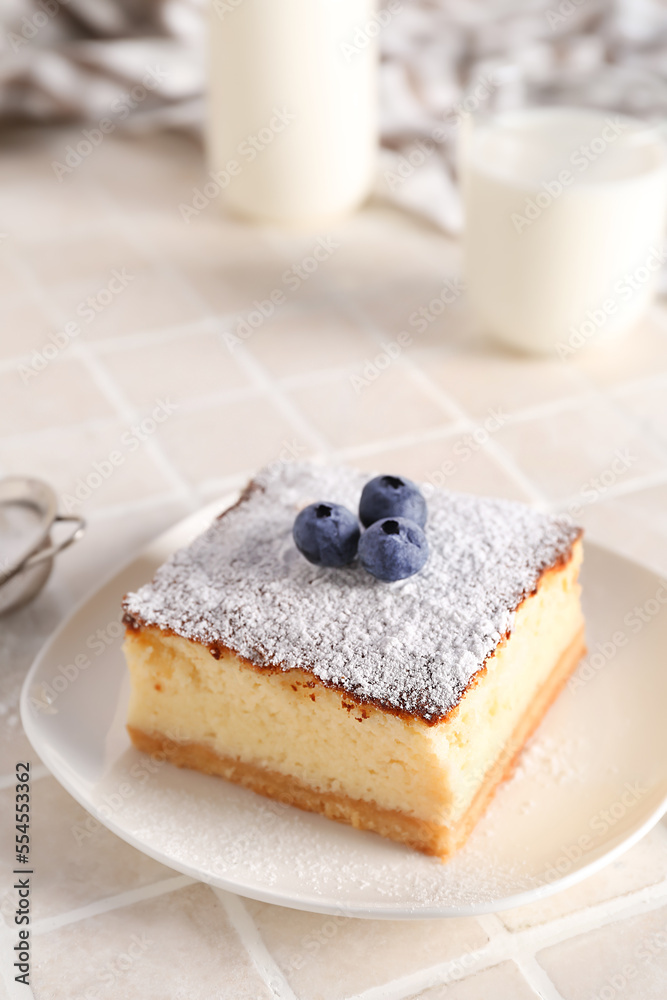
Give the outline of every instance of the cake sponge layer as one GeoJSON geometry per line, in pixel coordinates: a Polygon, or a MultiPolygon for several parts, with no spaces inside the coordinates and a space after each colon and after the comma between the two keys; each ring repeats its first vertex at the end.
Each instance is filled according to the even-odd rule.
{"type": "Polygon", "coordinates": [[[140,750],[160,746],[175,763],[218,774],[266,794],[405,842],[426,851],[444,856],[460,843],[571,669],[583,653],[583,626],[577,581],[582,543],[576,542],[567,561],[543,573],[535,593],[525,599],[517,609],[511,634],[500,643],[470,684],[455,709],[436,723],[359,700],[335,687],[329,687],[307,670],[258,667],[227,650],[216,660],[205,645],[151,626],[128,629],[125,650],[133,684],[127,727],[140,750]]]}
{"type": "Polygon", "coordinates": [[[547,682],[538,693],[529,711],[524,716],[465,812],[449,825],[425,821],[397,809],[382,809],[372,802],[361,800],[336,792],[321,792],[304,785],[294,777],[222,755],[205,745],[192,742],[180,742],[163,734],[150,734],[128,726],[134,745],[143,752],[160,754],[176,765],[219,776],[283,803],[322,814],[328,818],[365,830],[374,832],[428,854],[446,859],[463,844],[485,810],[499,783],[511,775],[516,760],[526,742],[585,651],[584,638],[582,632],[564,653],[547,682]]]}

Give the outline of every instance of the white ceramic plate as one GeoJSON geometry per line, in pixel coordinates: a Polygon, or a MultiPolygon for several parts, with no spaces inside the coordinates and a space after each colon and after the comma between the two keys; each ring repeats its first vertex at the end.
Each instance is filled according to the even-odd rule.
{"type": "Polygon", "coordinates": [[[667,614],[659,598],[667,599],[667,588],[648,570],[588,543],[583,578],[589,650],[587,678],[563,691],[523,756],[516,776],[502,787],[464,849],[446,865],[385,840],[266,799],[216,778],[180,769],[142,755],[131,746],[124,725],[129,688],[120,645],[119,602],[124,593],[146,581],[173,550],[189,542],[231,499],[226,497],[168,531],[80,605],[41,651],[24,684],[21,707],[24,727],[37,753],[65,788],[95,817],[127,842],[166,865],[199,880],[250,897],[301,909],[363,917],[407,918],[470,914],[501,909],[539,898],[578,881],[609,863],[646,833],[667,809],[667,728],[663,721],[667,698],[667,614]]]}

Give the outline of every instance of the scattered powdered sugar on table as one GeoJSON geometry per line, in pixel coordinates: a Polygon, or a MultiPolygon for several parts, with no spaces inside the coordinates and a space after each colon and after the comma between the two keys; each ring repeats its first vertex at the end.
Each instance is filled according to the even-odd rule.
{"type": "Polygon", "coordinates": [[[175,553],[158,571],[153,581],[125,598],[125,612],[138,623],[156,626],[210,646],[227,646],[257,665],[310,669],[323,683],[345,690],[358,698],[436,721],[456,705],[469,682],[513,625],[514,611],[523,598],[533,592],[543,571],[568,553],[579,531],[569,523],[516,502],[438,491],[429,498],[426,531],[431,553],[424,570],[407,580],[389,585],[376,580],[357,564],[341,570],[312,566],[296,549],[291,535],[294,518],[302,507],[314,501],[339,502],[356,512],[361,491],[369,476],[352,469],[295,463],[259,473],[247,498],[226,513],[188,547],[175,553]]]}

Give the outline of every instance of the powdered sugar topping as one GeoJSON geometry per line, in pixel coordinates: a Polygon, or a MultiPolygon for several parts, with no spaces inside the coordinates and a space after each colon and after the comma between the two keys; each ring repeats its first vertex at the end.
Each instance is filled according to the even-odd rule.
{"type": "Polygon", "coordinates": [[[323,683],[340,688],[358,698],[434,721],[455,706],[469,683],[511,627],[518,603],[534,590],[542,572],[568,553],[579,531],[567,522],[518,503],[439,491],[429,498],[426,530],[431,558],[419,574],[394,584],[380,583],[356,565],[343,569],[326,569],[309,564],[295,547],[291,532],[295,515],[304,505],[318,500],[341,503],[356,512],[362,488],[371,476],[346,468],[328,468],[307,464],[293,464],[259,474],[248,497],[218,520],[188,547],[178,551],[159,569],[153,581],[125,598],[125,612],[138,623],[157,626],[203,644],[228,647],[258,665],[310,669],[323,683]]]}

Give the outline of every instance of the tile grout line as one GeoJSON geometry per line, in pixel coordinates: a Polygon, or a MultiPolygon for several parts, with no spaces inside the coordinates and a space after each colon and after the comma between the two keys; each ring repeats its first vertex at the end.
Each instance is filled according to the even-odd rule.
{"type": "MultiPolygon", "coordinates": [[[[154,494],[135,500],[129,500],[89,510],[86,515],[87,522],[93,524],[165,506],[170,503],[183,503],[182,494],[171,491],[166,491],[161,493],[154,494]]],[[[176,519],[173,524],[177,523],[176,519]]]]}
{"type": "Polygon", "coordinates": [[[203,394],[180,400],[178,404],[179,411],[183,413],[197,413],[219,405],[230,405],[263,397],[261,391],[257,386],[240,386],[235,388],[222,390],[215,392],[203,394]]]}
{"type": "MultiPolygon", "coordinates": [[[[94,381],[102,391],[118,416],[126,422],[135,419],[136,411],[125,399],[123,394],[108,371],[104,367],[103,363],[91,351],[84,339],[75,343],[72,347],[72,354],[83,362],[94,381]]],[[[190,506],[194,506],[194,492],[171,464],[155,440],[151,438],[143,444],[156,465],[177,490],[180,491],[190,506]]],[[[61,312],[49,294],[45,293],[41,298],[45,311],[55,319],[62,318],[61,312]]],[[[21,259],[25,279],[33,290],[37,288],[41,289],[38,280],[29,264],[21,259]]]]}
{"type": "Polygon", "coordinates": [[[667,462],[667,437],[662,433],[654,428],[653,421],[649,418],[645,419],[627,409],[620,401],[617,407],[618,411],[626,421],[628,421],[643,442],[647,443],[655,449],[659,454],[663,462],[667,462]]]}
{"type": "MultiPolygon", "coordinates": [[[[114,197],[102,183],[98,182],[102,196],[109,205],[118,209],[114,217],[116,221],[116,228],[132,246],[139,250],[159,273],[170,279],[175,280],[202,312],[201,323],[204,329],[208,328],[219,337],[221,325],[227,327],[239,319],[239,310],[222,313],[216,311],[182,271],[156,255],[151,244],[137,237],[137,231],[128,224],[114,197]]],[[[291,301],[286,304],[289,312],[302,312],[307,308],[298,301],[291,301]]]]}
{"type": "Polygon", "coordinates": [[[623,480],[604,489],[606,491],[593,501],[588,503],[584,501],[581,494],[570,494],[567,498],[551,501],[547,504],[550,509],[557,510],[576,504],[582,508],[582,512],[594,507],[599,503],[625,496],[630,496],[635,493],[665,484],[667,480],[667,470],[657,471],[627,480],[623,480]]]}
{"type": "Polygon", "coordinates": [[[87,341],[96,353],[105,355],[134,350],[144,347],[157,347],[172,341],[186,338],[192,335],[209,332],[207,316],[199,319],[164,327],[143,330],[114,337],[104,337],[87,341]]]}
{"type": "MultiPolygon", "coordinates": [[[[278,391],[328,382],[348,373],[348,368],[328,369],[275,379],[274,387],[268,377],[263,384],[221,391],[204,397],[195,397],[180,404],[186,413],[217,404],[233,403],[241,399],[278,391]]],[[[192,331],[219,333],[211,324],[223,321],[220,317],[212,315],[191,323],[141,334],[131,334],[116,341],[109,338],[101,342],[86,341],[76,343],[66,357],[58,356],[53,363],[58,364],[74,359],[84,361],[98,358],[99,354],[129,346],[131,341],[154,343],[185,336],[192,331]],[[76,349],[85,346],[83,351],[76,349]]],[[[611,397],[634,385],[660,383],[666,376],[660,375],[618,386],[610,393],[603,393],[592,384],[586,391],[535,407],[529,407],[508,415],[506,423],[514,425],[529,422],[576,408],[592,397],[609,402],[611,397]]],[[[400,361],[426,389],[433,400],[447,401],[445,412],[450,416],[452,411],[463,412],[440,388],[434,385],[418,364],[405,358],[400,361]]],[[[496,443],[487,440],[482,446],[503,468],[516,482],[517,468],[503,449],[498,452],[496,443]]],[[[529,480],[523,477],[518,484],[542,506],[543,499],[529,480]]],[[[26,355],[9,361],[0,361],[0,371],[14,370],[19,363],[27,362],[30,356],[26,355]]],[[[461,432],[479,427],[471,417],[462,416],[469,426],[461,426],[461,432]]],[[[632,415],[621,409],[618,413],[633,422],[632,415]]],[[[660,450],[664,450],[663,442],[659,438],[656,443],[660,450]]],[[[294,420],[294,407],[290,403],[290,417],[294,420]]],[[[41,429],[26,434],[40,434],[41,429]]],[[[324,447],[320,439],[319,451],[324,447]]],[[[380,333],[374,331],[376,340],[380,333]]]]}
{"type": "MultiPolygon", "coordinates": [[[[635,385],[660,384],[667,379],[665,373],[619,385],[613,390],[604,391],[584,372],[578,371],[584,387],[581,392],[540,405],[528,407],[507,416],[506,424],[511,425],[526,423],[575,409],[589,401],[598,400],[614,405],[613,396],[635,385]]],[[[481,446],[503,469],[543,509],[549,506],[543,494],[522,471],[503,447],[491,438],[481,446]]],[[[437,386],[420,366],[403,354],[398,360],[399,365],[408,367],[412,373],[446,399],[450,407],[458,408],[465,415],[463,409],[437,386]]],[[[362,307],[356,304],[353,309],[377,342],[381,342],[381,332],[372,319],[366,315],[362,307]]],[[[642,430],[637,420],[622,407],[615,406],[617,413],[638,431],[642,430]]],[[[667,453],[667,443],[658,435],[650,433],[655,446],[663,454],[667,453]]]]}
{"type": "MultiPolygon", "coordinates": [[[[464,432],[469,425],[462,421],[452,424],[448,424],[405,435],[399,435],[389,438],[379,438],[366,444],[332,449],[326,445],[331,450],[353,454],[359,449],[360,453],[379,446],[387,448],[402,444],[406,440],[411,441],[436,439],[464,432]]],[[[103,417],[93,417],[76,422],[32,430],[11,435],[12,440],[17,440],[21,443],[29,444],[31,439],[39,437],[44,434],[61,433],[73,429],[96,431],[108,427],[121,418],[118,414],[103,417]]],[[[196,402],[191,405],[189,400],[179,404],[179,410],[185,413],[196,412],[206,407],[200,407],[196,402]]],[[[214,403],[238,401],[235,393],[227,399],[222,393],[214,399],[214,403]]],[[[319,443],[321,451],[324,446],[319,437],[315,443],[319,443]]],[[[0,434],[0,443],[7,438],[0,434]]],[[[261,397],[261,390],[257,389],[257,395],[261,397]]]]}
{"type": "MultiPolygon", "coordinates": [[[[655,484],[653,480],[647,479],[640,483],[634,484],[620,484],[612,493],[610,490],[610,498],[618,493],[620,495],[655,484]]],[[[514,476],[516,471],[513,465],[511,470],[507,470],[504,451],[497,452],[495,443],[487,441],[484,446],[508,472],[514,476]]],[[[86,361],[90,364],[94,363],[90,358],[89,354],[95,352],[86,342],[85,346],[77,344],[75,346],[74,356],[86,361]],[[76,351],[80,347],[84,347],[84,351],[76,351]]],[[[573,406],[577,404],[586,398],[587,393],[583,393],[579,396],[561,400],[559,404],[556,404],[556,410],[573,406]]],[[[118,400],[110,397],[109,387],[108,382],[110,378],[98,365],[96,369],[98,384],[101,378],[106,377],[107,381],[107,390],[106,395],[118,410],[118,400]]],[[[189,487],[185,486],[180,476],[177,473],[177,480],[176,484],[177,496],[181,495],[185,489],[185,496],[191,498],[192,492],[189,487]]],[[[529,410],[520,412],[519,414],[513,414],[509,421],[513,422],[524,419],[528,420],[532,418],[535,412],[534,407],[532,412],[529,410]]],[[[160,449],[158,449],[160,456],[166,463],[166,470],[163,465],[163,469],[171,479],[175,471],[160,449]]],[[[417,367],[413,372],[413,374],[417,373],[419,379],[432,389],[433,387],[425,374],[417,367]]],[[[230,393],[224,393],[216,394],[215,400],[223,400],[227,397],[231,398],[233,396],[238,397],[240,390],[234,391],[233,389],[230,393]]],[[[36,280],[30,271],[29,267],[25,264],[24,268],[27,282],[29,280],[32,285],[36,285],[36,280]]],[[[458,410],[462,415],[462,410],[454,404],[447,398],[447,403],[446,411],[448,414],[452,411],[458,410]]],[[[360,454],[371,452],[377,447],[374,445],[363,445],[360,454]]],[[[523,488],[528,490],[531,495],[534,491],[532,485],[527,479],[522,482],[523,488]]],[[[199,326],[207,329],[211,321],[210,317],[199,322],[199,326]]],[[[459,426],[462,433],[465,426],[465,422],[470,420],[463,414],[462,422],[459,426]]],[[[188,405],[187,409],[195,408],[199,409],[197,403],[193,401],[192,406],[188,405]]],[[[534,497],[542,506],[544,504],[539,494],[534,497]]],[[[655,480],[656,483],[662,482],[661,474],[657,474],[655,480]]],[[[271,384],[267,377],[265,387],[271,390],[271,384]]],[[[547,409],[554,411],[554,404],[546,404],[547,409]]],[[[202,406],[211,405],[212,399],[207,399],[202,406]]],[[[373,325],[373,333],[376,340],[379,335],[373,325]]],[[[157,460],[156,455],[153,449],[148,449],[152,452],[153,458],[157,460]]],[[[595,395],[593,386],[589,391],[591,395],[595,395]]],[[[323,442],[319,441],[320,450],[323,450],[323,442]]],[[[252,395],[252,389],[249,389],[247,394],[252,395]]],[[[437,394],[444,395],[438,388],[437,394]]],[[[662,376],[656,376],[653,380],[662,378],[662,376]]],[[[546,408],[538,408],[538,413],[546,408]]],[[[391,447],[391,444],[384,444],[385,447],[391,447]]],[[[555,506],[558,504],[555,503],[548,506],[555,506]]],[[[413,362],[409,364],[414,368],[413,362]]],[[[451,429],[451,433],[454,433],[454,429],[451,429]]],[[[175,329],[185,329],[183,327],[175,329]]],[[[157,463],[162,466],[162,462],[157,463]]]]}
{"type": "MultiPolygon", "coordinates": [[[[529,422],[572,410],[593,399],[601,399],[607,402],[617,401],[626,393],[649,387],[659,386],[667,381],[667,374],[663,372],[604,387],[597,386],[584,372],[579,372],[587,387],[583,391],[540,404],[536,404],[519,409],[507,415],[507,424],[529,422]]],[[[199,333],[220,334],[219,326],[237,319],[237,314],[211,312],[203,318],[176,325],[124,335],[84,341],[95,356],[165,343],[199,333]]],[[[314,370],[275,378],[276,382],[284,389],[300,388],[331,381],[359,370],[360,362],[314,370]]],[[[0,359],[0,373],[15,371],[21,365],[30,364],[30,353],[0,359]]],[[[57,365],[65,363],[75,355],[73,350],[67,347],[48,363],[57,365]]],[[[411,372],[424,375],[422,366],[418,362],[408,361],[411,372]]],[[[307,306],[296,302],[293,309],[298,312],[308,311],[307,306]]],[[[361,318],[368,333],[367,320],[358,306],[357,319],[361,318]]],[[[376,343],[381,334],[374,326],[376,343]]],[[[43,299],[49,295],[46,291],[39,304],[43,307],[43,299]]],[[[460,409],[448,396],[451,405],[460,409]]],[[[627,417],[625,409],[618,411],[627,417]]],[[[437,392],[442,394],[443,390],[438,387],[437,392]]],[[[224,399],[224,392],[219,395],[224,399]]]]}
{"type": "Polygon", "coordinates": [[[213,892],[247,952],[256,970],[276,1000],[298,1000],[288,982],[267,948],[255,923],[242,898],[226,891],[212,887],[213,892]]]}
{"type": "Polygon", "coordinates": [[[323,385],[333,384],[345,378],[350,379],[356,372],[357,365],[351,363],[331,366],[332,367],[310,369],[304,372],[279,376],[277,381],[282,390],[289,392],[295,390],[316,388],[323,385]]]}
{"type": "MultiPolygon", "coordinates": [[[[526,495],[531,498],[532,502],[543,508],[546,501],[542,493],[507,453],[489,434],[486,441],[482,443],[480,450],[485,452],[526,495]]],[[[447,400],[454,411],[458,411],[463,419],[467,422],[467,432],[474,432],[480,425],[474,422],[473,418],[428,377],[412,360],[402,358],[398,360],[410,366],[412,371],[417,370],[419,374],[419,379],[424,384],[430,386],[433,391],[447,400]]]]}
{"type": "MultiPolygon", "coordinates": [[[[533,927],[514,932],[505,929],[496,914],[479,915],[476,919],[490,937],[486,945],[468,954],[470,975],[488,968],[504,960],[514,960],[534,956],[535,952],[605,926],[658,909],[667,903],[667,879],[659,883],[622,896],[613,898],[533,927]]],[[[200,883],[187,876],[176,876],[133,890],[129,890],[53,917],[44,918],[33,925],[33,934],[38,935],[144,900],[168,894],[186,886],[200,883]]],[[[458,956],[445,962],[395,979],[379,987],[373,987],[347,1000],[408,1000],[417,991],[454,981],[449,974],[460,969],[462,958],[458,956]]],[[[211,887],[227,911],[231,907],[235,916],[232,921],[235,927],[237,918],[244,928],[242,938],[252,941],[258,960],[263,964],[269,979],[277,968],[243,902],[242,898],[226,891],[211,887]]],[[[275,994],[282,1000],[296,1000],[287,984],[288,993],[275,994]]],[[[560,1000],[554,993],[544,1000],[560,1000]]],[[[277,974],[281,982],[285,979],[278,969],[277,974]]]]}
{"type": "MultiPolygon", "coordinates": [[[[397,360],[400,367],[404,368],[427,390],[430,397],[451,420],[463,420],[471,424],[470,418],[459,405],[438,387],[428,380],[419,366],[412,360],[406,357],[404,351],[397,360]]],[[[331,290],[331,297],[343,314],[361,326],[377,345],[381,347],[385,339],[381,330],[358,302],[343,297],[339,291],[331,290]]]]}
{"type": "MultiPolygon", "coordinates": [[[[84,339],[74,344],[74,351],[79,354],[92,376],[120,417],[127,421],[139,418],[136,410],[125,398],[124,394],[101,360],[84,339]]],[[[156,439],[152,437],[142,444],[162,473],[193,510],[196,506],[196,492],[170,461],[156,439]]],[[[140,240],[136,239],[135,231],[125,223],[118,225],[118,220],[123,218],[122,213],[104,186],[98,183],[95,187],[108,206],[116,211],[111,213],[115,226],[127,240],[128,244],[143,253],[159,273],[164,273],[172,279],[175,275],[173,268],[164,268],[152,253],[147,253],[140,240]]],[[[39,284],[31,268],[26,264],[26,270],[32,284],[39,284]]],[[[197,295],[188,283],[181,281],[191,296],[197,295]]],[[[51,297],[47,295],[47,301],[54,313],[51,297]]]]}
{"type": "MultiPolygon", "coordinates": [[[[138,348],[157,345],[188,336],[194,333],[207,332],[206,320],[199,320],[188,323],[130,334],[86,340],[86,342],[96,354],[111,354],[126,350],[134,350],[138,348]]],[[[20,365],[29,364],[31,360],[31,354],[21,354],[0,360],[0,372],[16,370],[20,365]]],[[[73,340],[59,351],[55,357],[49,360],[49,365],[60,365],[66,363],[73,356],[75,345],[81,341],[73,340]]],[[[59,326],[66,322],[65,313],[58,306],[59,326]]],[[[42,347],[50,342],[46,333],[42,347]]],[[[53,314],[49,309],[49,316],[53,314]]]]}
{"type": "Polygon", "coordinates": [[[653,911],[667,904],[667,878],[660,882],[621,896],[614,897],[554,919],[545,924],[541,924],[511,933],[519,940],[532,941],[534,950],[549,946],[618,921],[653,911]]]}
{"type": "MultiPolygon", "coordinates": [[[[240,362],[250,376],[254,384],[261,386],[274,404],[297,432],[302,434],[316,450],[325,456],[330,449],[327,443],[302,415],[298,409],[280,389],[260,364],[242,346],[238,350],[238,357],[240,362]]],[[[136,232],[125,224],[121,212],[115,217],[121,220],[120,228],[126,239],[143,253],[159,271],[171,277],[175,277],[212,323],[215,330],[219,332],[219,324],[205,299],[184,275],[171,266],[165,266],[142,241],[137,239],[136,232]]],[[[115,205],[115,201],[106,189],[102,186],[102,195],[107,198],[110,205],[115,205]]]]}
{"type": "MultiPolygon", "coordinates": [[[[128,426],[133,422],[140,423],[142,419],[132,404],[127,401],[122,391],[111,374],[104,366],[102,360],[88,352],[87,345],[80,344],[83,354],[83,360],[94,380],[128,426]]],[[[180,498],[184,500],[193,511],[196,506],[196,493],[167,457],[153,433],[147,440],[141,442],[143,449],[150,457],[180,498]]]]}
{"type": "Polygon", "coordinates": [[[480,924],[489,936],[490,940],[497,940],[502,946],[509,960],[513,961],[536,994],[542,1000],[565,1000],[547,973],[538,963],[533,949],[513,947],[512,936],[496,913],[488,913],[477,918],[480,924]]]}
{"type": "Polygon", "coordinates": [[[303,415],[299,409],[272,379],[261,364],[241,345],[234,353],[235,358],[252,380],[254,384],[260,387],[287,421],[291,424],[295,431],[303,436],[315,451],[325,457],[329,455],[331,448],[328,443],[303,415]]]}
{"type": "Polygon", "coordinates": [[[141,887],[103,898],[94,902],[54,916],[43,918],[34,922],[32,928],[33,935],[37,936],[49,933],[55,930],[140,902],[172,893],[190,885],[199,884],[197,880],[184,875],[177,875],[141,887]]]}
{"type": "MultiPolygon", "coordinates": [[[[665,379],[663,374],[633,383],[626,383],[607,393],[588,390],[573,396],[568,396],[540,405],[517,410],[506,415],[505,424],[511,426],[529,423],[575,409],[594,399],[610,402],[619,394],[631,388],[640,388],[641,384],[656,385],[665,379]]],[[[289,391],[302,388],[310,388],[333,382],[353,373],[358,365],[351,365],[313,370],[299,374],[278,377],[273,380],[278,391],[289,391]]],[[[185,412],[200,410],[216,404],[232,404],[246,398],[260,397],[271,391],[263,383],[222,390],[201,396],[193,396],[179,404],[185,412]]],[[[79,341],[48,363],[56,365],[65,364],[73,360],[83,361],[86,356],[96,358],[113,350],[125,349],[119,342],[109,340],[103,342],[79,341]],[[76,350],[85,344],[86,351],[76,350]]],[[[217,336],[220,332],[211,325],[214,321],[209,317],[194,324],[145,334],[146,343],[159,343],[185,336],[193,332],[208,332],[217,336]],[[195,325],[202,328],[193,331],[195,325]]],[[[451,400],[439,387],[435,386],[417,363],[402,358],[400,365],[410,371],[414,379],[420,382],[434,401],[451,400]]],[[[10,359],[0,360],[0,374],[16,371],[19,366],[30,362],[30,355],[23,355],[10,359]]],[[[481,426],[480,421],[473,416],[460,416],[462,430],[475,430],[481,426]]],[[[617,413],[632,424],[638,421],[621,406],[617,413]]],[[[451,417],[452,410],[463,413],[460,407],[453,403],[445,412],[451,417]]],[[[666,446],[660,437],[656,437],[656,446],[663,452],[666,446]]],[[[25,432],[28,437],[40,433],[42,429],[25,432]]],[[[85,421],[65,426],[84,426],[85,421]]],[[[140,343],[132,346],[144,346],[140,343]]]]}
{"type": "MultiPolygon", "coordinates": [[[[346,462],[372,454],[409,446],[422,441],[434,441],[445,440],[466,432],[468,425],[466,420],[460,422],[413,433],[375,440],[356,446],[345,446],[332,449],[331,459],[346,462]]],[[[128,501],[95,509],[90,515],[91,521],[115,517],[182,499],[181,490],[174,492],[166,491],[137,500],[128,501]]],[[[205,480],[196,487],[197,497],[214,492],[224,493],[241,487],[254,470],[248,469],[233,473],[228,476],[205,480]]],[[[652,473],[645,477],[611,487],[605,497],[629,494],[666,481],[667,473],[652,473]]],[[[93,429],[106,426],[117,417],[97,418],[71,426],[93,429]]],[[[577,496],[571,496],[563,500],[552,501],[549,505],[553,510],[576,500],[577,496]]],[[[35,430],[27,436],[43,433],[35,430]]],[[[68,430],[66,426],[59,430],[68,430]]]]}
{"type": "Polygon", "coordinates": [[[541,1000],[566,1000],[557,988],[547,973],[538,962],[536,956],[532,955],[514,956],[513,960],[525,979],[541,1000]]]}
{"type": "Polygon", "coordinates": [[[156,254],[151,243],[138,235],[138,230],[129,223],[122,205],[107,188],[104,183],[98,180],[97,188],[102,199],[110,210],[113,221],[113,226],[117,234],[121,235],[127,242],[131,246],[143,256],[158,275],[165,277],[172,284],[177,284],[190,299],[204,314],[201,319],[206,317],[210,311],[207,303],[182,272],[156,254]]]}
{"type": "MultiPolygon", "coordinates": [[[[470,431],[477,428],[469,414],[434,382],[429,377],[415,361],[402,354],[398,360],[398,365],[406,368],[423,387],[428,387],[431,398],[440,400],[443,410],[449,413],[452,418],[465,420],[470,431]]],[[[489,437],[481,447],[515,484],[520,487],[538,506],[544,506],[545,500],[541,492],[514,462],[508,454],[489,437]]],[[[353,308],[352,315],[357,317],[376,341],[380,342],[382,333],[371,318],[358,305],[353,308]]]]}
{"type": "Polygon", "coordinates": [[[436,965],[400,976],[388,982],[347,997],[346,1000],[410,1000],[426,990],[461,980],[494,966],[508,957],[497,940],[490,940],[482,947],[436,965]],[[460,974],[461,967],[465,964],[465,975],[460,974]]]}
{"type": "Polygon", "coordinates": [[[62,434],[72,429],[96,431],[108,428],[119,419],[117,414],[113,414],[103,417],[93,417],[72,423],[55,425],[30,431],[18,432],[14,434],[0,436],[0,444],[9,439],[21,445],[29,445],[32,440],[43,435],[62,434]]]}
{"type": "Polygon", "coordinates": [[[663,461],[667,458],[667,440],[664,439],[650,427],[645,428],[640,418],[626,408],[618,397],[618,390],[632,391],[634,385],[635,389],[649,386],[667,381],[667,374],[663,372],[646,378],[632,381],[613,388],[598,386],[589,375],[579,370],[584,380],[591,388],[591,393],[593,398],[603,402],[622,420],[627,423],[644,443],[652,444],[659,453],[663,461]]]}
{"type": "MultiPolygon", "coordinates": [[[[135,500],[131,500],[95,509],[87,514],[87,520],[91,523],[98,523],[107,521],[164,506],[169,503],[183,503],[183,497],[172,492],[164,492],[135,500]]],[[[217,485],[218,481],[214,481],[214,490],[222,498],[224,494],[239,491],[247,482],[249,475],[242,473],[229,477],[224,481],[220,480],[221,486],[217,485]]],[[[193,513],[217,499],[216,495],[203,498],[202,493],[202,487],[205,483],[198,486],[196,492],[196,507],[193,513]]],[[[187,515],[176,517],[170,524],[174,526],[187,515]]]]}
{"type": "Polygon", "coordinates": [[[543,509],[547,506],[547,501],[542,492],[523,472],[506,451],[497,441],[490,438],[484,443],[483,448],[494,458],[496,462],[516,484],[520,486],[531,499],[532,503],[543,509]]]}
{"type": "MultiPolygon", "coordinates": [[[[495,914],[480,915],[477,919],[488,935],[491,926],[493,935],[485,946],[467,954],[469,975],[485,970],[505,960],[525,959],[529,973],[533,978],[532,987],[544,991],[548,978],[534,958],[537,951],[611,924],[658,909],[667,903],[667,879],[660,883],[621,897],[617,897],[522,931],[499,933],[495,923],[489,923],[488,917],[498,919],[495,914]]],[[[421,991],[439,985],[445,985],[463,977],[450,975],[460,969],[463,958],[458,957],[396,979],[387,984],[369,989],[347,998],[347,1000],[408,1000],[421,991]]],[[[556,989],[554,985],[545,1000],[561,1000],[556,989]]]]}
{"type": "MultiPolygon", "coordinates": [[[[238,312],[220,312],[209,309],[204,299],[200,296],[199,301],[206,314],[199,318],[174,325],[142,330],[113,337],[90,338],[85,341],[94,353],[104,355],[128,351],[143,347],[158,346],[172,341],[186,338],[191,335],[209,333],[220,335],[220,326],[228,326],[238,320],[238,312]]],[[[0,372],[16,370],[19,366],[30,362],[32,354],[21,354],[0,359],[0,372]]],[[[48,363],[58,365],[64,363],[71,357],[72,350],[68,344],[48,363]]],[[[310,308],[306,303],[296,302],[289,304],[289,311],[297,313],[310,313],[310,308]]],[[[28,264],[23,264],[26,282],[40,288],[37,278],[33,275],[31,280],[28,264]]],[[[44,291],[37,304],[44,313],[44,299],[49,297],[49,291],[44,291]]],[[[58,307],[58,321],[60,325],[67,321],[66,314],[58,307]]],[[[47,338],[41,346],[49,342],[47,338]]]]}
{"type": "MultiPolygon", "coordinates": [[[[597,930],[615,923],[620,923],[663,907],[667,901],[667,880],[623,896],[617,896],[569,914],[518,932],[507,932],[511,947],[511,956],[519,961],[531,959],[530,967],[538,985],[547,983],[550,979],[537,961],[536,952],[597,930]]],[[[557,992],[552,1000],[563,1000],[557,992]]]]}
{"type": "MultiPolygon", "coordinates": [[[[237,314],[212,312],[202,318],[177,325],[95,340],[84,340],[93,355],[105,354],[166,343],[200,333],[220,334],[219,326],[237,319],[237,314]]],[[[507,416],[507,424],[528,422],[572,410],[594,398],[613,401],[627,393],[646,387],[658,386],[667,380],[667,374],[661,373],[639,378],[602,389],[581,372],[586,388],[580,392],[514,411],[507,416]]],[[[299,374],[277,377],[276,382],[283,388],[288,390],[331,381],[358,370],[360,363],[351,363],[347,365],[317,369],[299,374]]],[[[0,373],[15,371],[20,365],[29,364],[32,355],[24,354],[0,359],[0,373]]],[[[49,364],[64,364],[76,354],[67,346],[49,364]]],[[[415,373],[424,374],[422,366],[410,360],[409,367],[415,373]]],[[[307,307],[301,303],[293,303],[293,312],[308,312],[307,307]]],[[[359,306],[356,318],[362,318],[363,326],[368,325],[359,306]]],[[[49,298],[46,291],[40,300],[42,308],[44,298],[49,298]]],[[[381,334],[375,327],[375,342],[381,334]]],[[[25,275],[30,274],[25,264],[25,275]]],[[[33,285],[38,281],[33,277],[33,285]]],[[[224,392],[219,395],[224,398],[224,392]]]]}
{"type": "Polygon", "coordinates": [[[430,442],[445,441],[466,431],[466,425],[462,423],[455,423],[431,428],[427,430],[414,432],[383,439],[382,438],[359,445],[338,447],[332,450],[332,457],[346,461],[377,452],[387,451],[410,446],[423,441],[430,442]]]}

